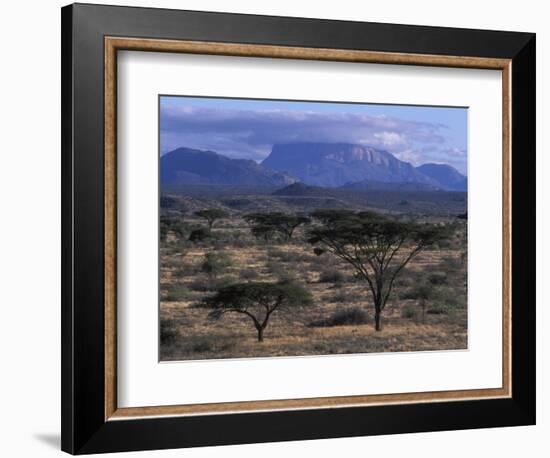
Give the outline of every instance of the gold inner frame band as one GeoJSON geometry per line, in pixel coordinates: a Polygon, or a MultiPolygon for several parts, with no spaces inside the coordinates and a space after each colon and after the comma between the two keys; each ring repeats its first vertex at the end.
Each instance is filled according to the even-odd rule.
{"type": "Polygon", "coordinates": [[[104,201],[105,230],[104,235],[105,315],[105,385],[104,407],[106,421],[148,417],[239,413],[263,411],[329,408],[391,404],[469,400],[511,397],[511,199],[511,60],[490,58],[396,53],[335,49],[188,41],[112,37],[105,37],[104,42],[104,201]],[[117,227],[117,50],[271,58],[427,66],[490,69],[502,71],[502,218],[503,244],[502,248],[503,264],[502,314],[503,318],[502,337],[502,387],[498,388],[371,395],[363,395],[256,401],[117,408],[117,315],[116,311],[117,271],[116,265],[117,227]]]}

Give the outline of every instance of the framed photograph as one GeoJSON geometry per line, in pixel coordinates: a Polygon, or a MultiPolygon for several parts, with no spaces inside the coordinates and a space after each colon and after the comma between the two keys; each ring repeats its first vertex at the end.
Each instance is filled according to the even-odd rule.
{"type": "Polygon", "coordinates": [[[535,34],[78,4],[62,8],[62,449],[77,454],[535,424],[535,34]]]}

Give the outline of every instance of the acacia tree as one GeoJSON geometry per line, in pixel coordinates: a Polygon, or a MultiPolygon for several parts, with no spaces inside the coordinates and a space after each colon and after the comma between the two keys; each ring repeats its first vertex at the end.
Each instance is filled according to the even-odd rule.
{"type": "Polygon", "coordinates": [[[292,239],[294,232],[299,226],[308,224],[312,221],[308,217],[301,215],[287,214],[280,212],[271,212],[269,213],[254,213],[243,216],[244,218],[251,226],[252,233],[255,235],[259,234],[263,236],[269,234],[278,233],[282,235],[284,239],[288,241],[292,239]]]}
{"type": "Polygon", "coordinates": [[[250,282],[235,284],[220,288],[215,295],[206,298],[197,306],[210,309],[209,319],[218,320],[228,313],[239,314],[250,319],[256,329],[259,343],[263,341],[264,331],[268,324],[270,318],[274,313],[283,314],[291,313],[301,307],[308,306],[313,303],[311,294],[297,283],[291,282],[270,283],[266,282],[250,282]]]}
{"type": "Polygon", "coordinates": [[[347,210],[319,210],[311,213],[320,223],[309,230],[309,242],[315,246],[315,254],[322,255],[326,250],[354,267],[357,278],[365,281],[372,296],[375,314],[375,329],[379,332],[382,328],[382,314],[394,285],[395,279],[407,264],[421,251],[448,236],[448,228],[444,226],[399,221],[371,212],[355,212],[347,210]]]}
{"type": "Polygon", "coordinates": [[[213,226],[216,221],[220,219],[226,218],[230,215],[226,211],[219,209],[204,209],[206,210],[195,211],[194,215],[206,219],[208,226],[209,233],[211,231],[213,226]]]}

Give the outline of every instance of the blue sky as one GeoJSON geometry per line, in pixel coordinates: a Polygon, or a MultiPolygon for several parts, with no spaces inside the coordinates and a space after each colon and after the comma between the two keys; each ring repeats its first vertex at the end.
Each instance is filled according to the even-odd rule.
{"type": "Polygon", "coordinates": [[[429,162],[450,164],[462,173],[467,173],[467,108],[342,103],[187,97],[179,96],[160,96],[160,149],[161,155],[182,146],[212,151],[232,157],[253,159],[260,162],[270,153],[273,143],[306,142],[345,142],[362,144],[386,150],[402,160],[418,165],[429,162]]]}

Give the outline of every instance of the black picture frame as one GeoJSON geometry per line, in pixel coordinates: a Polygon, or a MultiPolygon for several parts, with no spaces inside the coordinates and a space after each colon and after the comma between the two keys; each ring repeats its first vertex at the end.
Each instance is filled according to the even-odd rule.
{"type": "Polygon", "coordinates": [[[62,450],[77,454],[357,436],[535,424],[535,133],[535,34],[525,33],[339,21],[80,4],[62,7],[62,387],[62,450]],[[384,52],[511,59],[512,225],[512,396],[508,398],[246,413],[105,420],[104,227],[104,40],[106,36],[130,37],[375,51],[384,52]]]}

